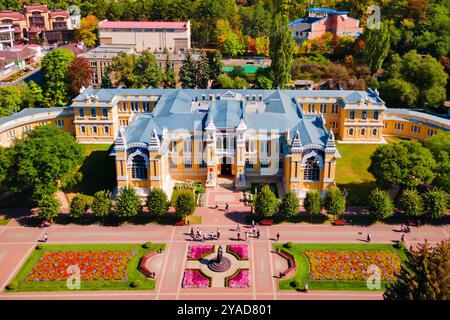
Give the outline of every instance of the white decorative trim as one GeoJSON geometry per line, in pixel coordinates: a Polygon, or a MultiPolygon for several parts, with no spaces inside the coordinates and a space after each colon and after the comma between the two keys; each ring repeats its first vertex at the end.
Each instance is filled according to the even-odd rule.
{"type": "Polygon", "coordinates": [[[127,161],[127,166],[131,167],[132,165],[132,161],[135,156],[138,155],[142,156],[145,159],[146,163],[146,168],[150,167],[149,166],[149,160],[147,155],[138,149],[137,150],[129,155],[127,161]]]}

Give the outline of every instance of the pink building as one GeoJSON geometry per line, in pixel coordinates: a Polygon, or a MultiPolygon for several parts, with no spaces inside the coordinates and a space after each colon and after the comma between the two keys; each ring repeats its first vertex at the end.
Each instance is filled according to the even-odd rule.
{"type": "Polygon", "coordinates": [[[324,33],[329,32],[335,35],[340,36],[349,35],[357,38],[362,32],[362,28],[360,26],[360,21],[357,19],[349,17],[347,11],[341,11],[325,8],[309,8],[307,16],[289,23],[289,28],[293,34],[294,39],[299,43],[301,43],[305,40],[310,40],[322,36],[324,33]]]}

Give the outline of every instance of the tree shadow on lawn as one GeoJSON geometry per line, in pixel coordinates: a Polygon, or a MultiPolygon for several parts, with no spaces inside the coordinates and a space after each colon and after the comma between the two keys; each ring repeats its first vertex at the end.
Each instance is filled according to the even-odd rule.
{"type": "Polygon", "coordinates": [[[352,206],[366,206],[367,204],[368,198],[371,191],[376,188],[375,181],[371,181],[367,182],[353,183],[339,184],[337,185],[342,191],[347,190],[346,204],[352,206]]]}

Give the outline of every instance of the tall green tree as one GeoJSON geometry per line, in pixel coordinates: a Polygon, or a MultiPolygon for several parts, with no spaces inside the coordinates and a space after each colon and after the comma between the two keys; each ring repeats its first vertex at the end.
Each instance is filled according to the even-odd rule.
{"type": "Polygon", "coordinates": [[[169,202],[166,194],[163,190],[158,188],[154,188],[149,193],[146,201],[146,205],[148,209],[150,215],[157,216],[162,216],[166,214],[169,206],[169,202]]]}
{"type": "Polygon", "coordinates": [[[139,214],[142,208],[140,199],[136,192],[135,188],[131,186],[126,186],[121,189],[116,199],[115,210],[116,214],[120,217],[131,217],[135,216],[139,214]]]}
{"type": "Polygon", "coordinates": [[[185,60],[184,60],[179,72],[179,76],[181,84],[183,88],[195,88],[196,84],[196,73],[197,75],[196,65],[195,61],[191,57],[190,53],[186,53],[185,60]]]}
{"type": "Polygon", "coordinates": [[[67,74],[70,64],[75,57],[75,55],[71,50],[58,48],[53,50],[42,59],[43,87],[45,94],[45,104],[47,107],[60,106],[64,106],[70,104],[70,94],[69,81],[67,74]]]}
{"type": "Polygon", "coordinates": [[[322,210],[322,202],[321,197],[319,192],[315,191],[308,191],[306,194],[303,205],[307,213],[314,215],[320,214],[322,210]]]}
{"type": "Polygon", "coordinates": [[[363,61],[370,69],[372,73],[375,73],[382,65],[389,52],[390,48],[390,35],[388,25],[385,23],[380,23],[380,28],[366,28],[365,32],[363,37],[364,45],[361,52],[361,56],[363,61]]]}
{"type": "Polygon", "coordinates": [[[196,202],[194,194],[192,190],[181,190],[176,198],[175,203],[175,207],[176,213],[178,217],[183,218],[194,213],[196,206],[196,202]]]}
{"type": "Polygon", "coordinates": [[[433,181],[433,184],[446,191],[450,194],[450,132],[439,131],[436,135],[424,141],[424,146],[429,150],[430,150],[437,164],[436,173],[436,177],[433,181]]]}
{"type": "Polygon", "coordinates": [[[419,244],[417,249],[411,252],[407,265],[403,265],[400,274],[392,284],[388,284],[383,297],[387,300],[448,300],[450,296],[450,241],[446,240],[437,245],[433,249],[426,240],[423,244],[419,244]]]}
{"type": "Polygon", "coordinates": [[[210,78],[213,82],[213,87],[217,86],[218,79],[222,72],[223,64],[221,52],[218,49],[210,59],[210,78]]]}
{"type": "Polygon", "coordinates": [[[265,217],[269,217],[274,215],[276,211],[279,204],[279,202],[275,195],[272,191],[268,185],[264,185],[261,189],[261,190],[257,195],[255,201],[255,211],[259,214],[265,217]]]}
{"type": "Polygon", "coordinates": [[[44,99],[43,91],[41,87],[35,82],[32,80],[28,82],[27,87],[28,85],[28,90],[26,91],[26,95],[23,100],[24,100],[24,107],[33,108],[39,107],[43,107],[44,99]]]}
{"type": "Polygon", "coordinates": [[[288,218],[299,214],[299,200],[297,196],[294,192],[290,191],[283,196],[282,203],[281,201],[279,212],[286,218],[288,218]]]}
{"type": "Polygon", "coordinates": [[[105,217],[109,215],[110,213],[112,204],[111,203],[111,196],[109,191],[101,190],[103,191],[99,191],[94,194],[94,198],[92,204],[92,210],[94,215],[98,217],[105,217]]]}
{"type": "Polygon", "coordinates": [[[128,54],[124,52],[120,52],[119,54],[112,59],[111,70],[113,72],[115,80],[114,86],[122,85],[128,88],[130,88],[134,86],[137,80],[136,75],[134,71],[136,62],[136,56],[133,54],[128,54]]]}
{"type": "Polygon", "coordinates": [[[424,210],[426,215],[431,218],[435,219],[443,217],[447,215],[448,201],[448,195],[446,192],[439,190],[431,190],[424,193],[423,196],[424,210]]]}
{"type": "Polygon", "coordinates": [[[373,189],[368,198],[368,207],[369,213],[379,219],[384,219],[389,217],[393,215],[394,211],[393,203],[388,193],[385,191],[377,189],[373,189]]]}
{"type": "Polygon", "coordinates": [[[397,205],[399,209],[403,211],[403,213],[409,216],[415,217],[423,215],[423,202],[422,198],[418,192],[414,189],[408,189],[403,191],[397,201],[397,205]]]}
{"type": "Polygon", "coordinates": [[[156,58],[149,50],[145,50],[137,57],[133,72],[135,76],[135,87],[140,88],[146,88],[150,86],[154,88],[158,88],[160,86],[162,75],[156,58]]]}
{"type": "Polygon", "coordinates": [[[210,71],[209,60],[204,50],[201,54],[199,59],[197,63],[197,87],[201,89],[207,89],[208,87],[209,82],[210,78],[210,71]]]}
{"type": "Polygon", "coordinates": [[[162,84],[164,88],[175,88],[176,86],[176,77],[174,69],[173,69],[169,60],[169,55],[167,54],[164,67],[164,72],[162,75],[162,84]]]}
{"type": "Polygon", "coordinates": [[[45,125],[29,131],[24,139],[16,141],[12,147],[13,160],[11,171],[14,175],[13,183],[12,187],[13,191],[25,191],[30,190],[38,200],[41,193],[51,194],[55,192],[59,183],[63,181],[67,181],[67,176],[72,176],[76,174],[76,170],[82,163],[85,157],[83,146],[76,143],[75,139],[69,134],[64,132],[52,125],[45,125]]]}
{"type": "Polygon", "coordinates": [[[8,116],[12,114],[21,110],[22,106],[22,97],[21,92],[19,88],[15,86],[2,86],[0,89],[0,117],[8,116]]]}
{"type": "Polygon", "coordinates": [[[271,29],[270,36],[269,54],[271,59],[271,69],[273,73],[273,87],[284,87],[290,78],[291,67],[293,59],[293,41],[292,34],[288,27],[288,21],[287,17],[280,14],[276,15],[271,29]]]}
{"type": "Polygon", "coordinates": [[[113,86],[110,74],[111,72],[110,66],[105,69],[105,71],[102,78],[102,88],[113,88],[113,86]]]}
{"type": "Polygon", "coordinates": [[[371,163],[368,170],[376,179],[378,184],[383,188],[387,188],[394,184],[399,185],[405,188],[414,188],[424,183],[429,184],[435,176],[436,163],[430,151],[422,146],[418,141],[402,141],[397,144],[389,144],[378,147],[371,156],[371,163]]]}
{"type": "Polygon", "coordinates": [[[328,190],[327,191],[324,200],[324,206],[328,213],[336,215],[338,215],[342,214],[345,210],[346,204],[346,200],[340,189],[336,187],[333,187],[328,190]]]}
{"type": "Polygon", "coordinates": [[[40,198],[37,203],[38,207],[39,216],[44,219],[46,220],[53,221],[54,218],[59,215],[60,211],[61,204],[57,198],[51,193],[41,194],[40,198]]]}
{"type": "Polygon", "coordinates": [[[69,215],[77,220],[85,215],[88,208],[88,203],[86,197],[82,195],[76,195],[72,200],[70,204],[70,210],[69,215]]]}

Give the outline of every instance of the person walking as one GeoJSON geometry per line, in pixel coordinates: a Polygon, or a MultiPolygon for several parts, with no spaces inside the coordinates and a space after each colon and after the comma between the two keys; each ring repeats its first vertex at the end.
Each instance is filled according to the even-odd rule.
{"type": "Polygon", "coordinates": [[[47,231],[46,233],[45,231],[44,238],[44,242],[47,243],[48,239],[47,231]]]}
{"type": "Polygon", "coordinates": [[[258,240],[260,237],[260,230],[258,229],[256,235],[258,240]]]}
{"type": "Polygon", "coordinates": [[[367,236],[367,242],[370,243],[371,241],[371,237],[369,233],[367,236]]]}
{"type": "Polygon", "coordinates": [[[252,228],[255,228],[255,222],[256,221],[252,220],[252,228]]]}
{"type": "Polygon", "coordinates": [[[240,227],[238,223],[237,226],[236,231],[239,232],[240,232],[240,227]]]}
{"type": "Polygon", "coordinates": [[[217,239],[221,238],[220,237],[220,230],[221,229],[217,228],[217,239]]]}
{"type": "Polygon", "coordinates": [[[238,231],[237,236],[237,240],[240,240],[240,233],[238,231]]]}
{"type": "Polygon", "coordinates": [[[405,241],[405,234],[403,233],[401,237],[401,242],[404,243],[405,241]]]}
{"type": "Polygon", "coordinates": [[[194,235],[194,230],[191,226],[190,232],[190,236],[193,237],[194,235]]]}
{"type": "Polygon", "coordinates": [[[278,233],[277,232],[276,238],[276,242],[278,242],[280,238],[280,234],[278,233]]]}
{"type": "Polygon", "coordinates": [[[228,212],[229,210],[229,205],[227,202],[225,205],[225,212],[228,212]]]}
{"type": "Polygon", "coordinates": [[[249,240],[248,239],[248,232],[245,232],[245,241],[249,240]]]}
{"type": "Polygon", "coordinates": [[[215,209],[218,209],[219,208],[218,203],[216,200],[215,205],[215,209]]]}

